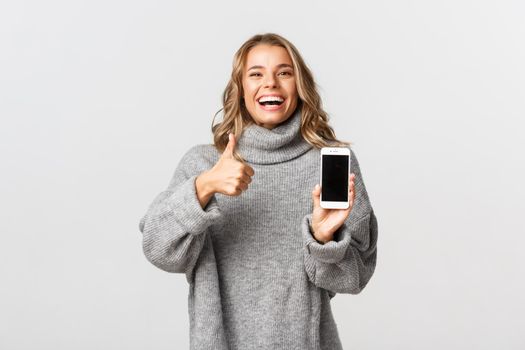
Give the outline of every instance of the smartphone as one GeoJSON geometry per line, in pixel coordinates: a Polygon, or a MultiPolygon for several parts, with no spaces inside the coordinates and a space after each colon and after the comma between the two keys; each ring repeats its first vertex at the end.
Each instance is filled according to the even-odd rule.
{"type": "Polygon", "coordinates": [[[343,147],[322,147],[320,157],[321,157],[320,166],[320,178],[321,190],[320,207],[327,209],[347,209],[349,206],[349,179],[351,162],[350,153],[350,149],[343,147]]]}

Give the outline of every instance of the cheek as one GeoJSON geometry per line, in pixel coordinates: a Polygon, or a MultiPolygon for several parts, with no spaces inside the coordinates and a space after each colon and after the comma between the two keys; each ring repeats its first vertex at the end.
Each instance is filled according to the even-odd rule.
{"type": "Polygon", "coordinates": [[[247,82],[243,84],[244,93],[246,97],[252,97],[255,95],[256,91],[256,87],[253,83],[247,82]]]}
{"type": "Polygon", "coordinates": [[[288,93],[289,96],[296,97],[298,94],[296,87],[296,85],[294,81],[290,82],[286,85],[286,89],[288,93]]]}

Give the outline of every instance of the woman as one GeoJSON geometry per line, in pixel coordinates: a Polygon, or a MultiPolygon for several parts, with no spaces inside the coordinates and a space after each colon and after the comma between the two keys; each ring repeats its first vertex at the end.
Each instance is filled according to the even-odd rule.
{"type": "Polygon", "coordinates": [[[154,265],[165,271],[185,274],[189,287],[190,349],[342,349],[336,325],[331,312],[330,299],[338,293],[357,294],[365,287],[374,272],[376,261],[377,221],[370,203],[355,154],[351,149],[351,175],[349,181],[350,208],[326,210],[320,207],[319,168],[320,148],[324,146],[344,146],[349,144],[337,140],[322,108],[312,75],[295,47],[283,37],[270,33],[251,37],[235,54],[231,78],[223,94],[224,119],[220,124],[212,126],[214,144],[193,146],[182,157],[166,190],[158,194],[140,222],[145,257],[154,265]]]}

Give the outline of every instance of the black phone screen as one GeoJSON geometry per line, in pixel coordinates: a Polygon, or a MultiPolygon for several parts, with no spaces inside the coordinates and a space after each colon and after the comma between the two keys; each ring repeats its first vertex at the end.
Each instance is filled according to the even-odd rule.
{"type": "Polygon", "coordinates": [[[321,190],[322,192],[321,197],[323,201],[348,201],[349,163],[349,156],[345,155],[322,155],[322,179],[321,190]]]}

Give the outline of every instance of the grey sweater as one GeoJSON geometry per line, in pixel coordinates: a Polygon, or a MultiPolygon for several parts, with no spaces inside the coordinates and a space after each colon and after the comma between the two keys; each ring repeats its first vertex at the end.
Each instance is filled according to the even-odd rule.
{"type": "Polygon", "coordinates": [[[195,145],[184,154],[177,167],[167,189],[157,195],[140,221],[139,228],[143,235],[143,250],[146,257],[152,264],[167,272],[184,273],[189,286],[188,305],[190,328],[190,349],[237,350],[264,349],[328,350],[342,349],[337,327],[332,314],[330,300],[338,293],[357,294],[366,286],[374,271],[376,263],[378,226],[361,174],[355,153],[351,149],[351,172],[356,174],[355,184],[356,198],[350,215],[334,236],[334,240],[322,245],[315,240],[309,228],[313,206],[311,193],[319,178],[320,151],[307,143],[300,135],[300,110],[298,109],[286,122],[270,130],[254,124],[247,128],[237,142],[238,151],[256,171],[248,188],[239,196],[227,196],[217,192],[203,210],[196,195],[195,179],[200,173],[213,167],[221,156],[212,144],[195,145]]]}

